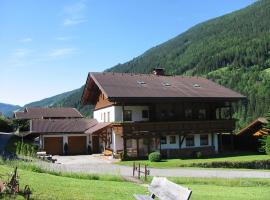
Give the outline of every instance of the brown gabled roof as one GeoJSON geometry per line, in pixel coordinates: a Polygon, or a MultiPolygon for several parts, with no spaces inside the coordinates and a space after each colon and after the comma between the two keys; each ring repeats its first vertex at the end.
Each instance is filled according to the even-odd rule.
{"type": "Polygon", "coordinates": [[[261,117],[260,117],[256,119],[246,126],[239,131],[236,135],[241,135],[243,134],[252,132],[252,134],[255,134],[256,132],[261,130],[263,124],[264,124],[268,123],[266,119],[267,118],[261,117]]]}
{"type": "Polygon", "coordinates": [[[31,120],[30,131],[30,133],[46,134],[65,133],[93,133],[99,130],[104,128],[109,125],[111,124],[109,123],[98,123],[97,120],[93,119],[59,119],[51,120],[47,119],[44,119],[40,120],[31,120]]]}
{"type": "Polygon", "coordinates": [[[14,117],[17,119],[34,119],[53,118],[81,118],[83,117],[81,114],[77,109],[73,108],[25,108],[24,111],[16,112],[14,113],[14,117]]]}
{"type": "Polygon", "coordinates": [[[94,104],[99,90],[108,98],[113,101],[121,99],[141,98],[158,99],[156,98],[165,99],[183,99],[187,98],[200,99],[204,98],[213,99],[221,99],[234,100],[245,99],[246,97],[230,89],[224,87],[205,78],[199,77],[173,76],[160,76],[148,74],[139,74],[117,73],[89,73],[82,97],[82,103],[85,104],[90,103],[94,104]]]}

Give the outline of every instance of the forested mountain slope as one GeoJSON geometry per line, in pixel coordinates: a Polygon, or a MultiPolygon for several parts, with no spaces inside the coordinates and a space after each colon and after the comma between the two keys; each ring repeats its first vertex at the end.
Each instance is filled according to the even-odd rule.
{"type": "MultiPolygon", "coordinates": [[[[225,86],[233,89],[247,96],[248,100],[247,111],[238,105],[235,116],[239,119],[239,126],[241,126],[257,117],[262,115],[269,109],[270,101],[270,4],[270,0],[258,1],[250,6],[241,10],[213,19],[197,25],[174,38],[147,51],[143,54],[126,63],[118,65],[106,71],[123,72],[150,73],[153,67],[162,67],[166,69],[167,74],[179,74],[204,76],[217,82],[225,86]]],[[[80,99],[83,88],[80,88],[73,93],[53,102],[50,106],[69,106],[78,108],[84,114],[89,116],[91,112],[91,106],[83,107],[80,104],[80,99]]]]}
{"type": "Polygon", "coordinates": [[[143,54],[126,63],[118,65],[106,71],[123,72],[149,73],[153,67],[161,67],[165,68],[168,74],[180,74],[204,76],[232,89],[238,91],[247,96],[249,101],[246,112],[240,107],[237,108],[236,117],[240,119],[239,124],[241,126],[255,118],[264,114],[270,106],[270,8],[270,0],[261,0],[246,8],[208,21],[197,25],[180,35],[170,40],[147,51],[143,54]]]}
{"type": "Polygon", "coordinates": [[[0,103],[0,113],[6,117],[12,117],[13,115],[13,111],[15,111],[21,108],[20,106],[16,105],[7,104],[3,103],[0,103]]]}

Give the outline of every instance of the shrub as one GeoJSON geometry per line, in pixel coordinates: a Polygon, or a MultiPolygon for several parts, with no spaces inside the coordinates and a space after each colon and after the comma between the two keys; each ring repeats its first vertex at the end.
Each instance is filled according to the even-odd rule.
{"type": "Polygon", "coordinates": [[[153,152],[149,154],[148,158],[150,162],[160,162],[161,160],[161,156],[159,152],[153,152]]]}
{"type": "Polygon", "coordinates": [[[255,169],[270,169],[270,159],[268,160],[263,160],[245,161],[241,161],[236,162],[228,161],[210,162],[200,163],[193,163],[190,165],[188,166],[192,167],[196,167],[211,168],[238,168],[255,169]]]}

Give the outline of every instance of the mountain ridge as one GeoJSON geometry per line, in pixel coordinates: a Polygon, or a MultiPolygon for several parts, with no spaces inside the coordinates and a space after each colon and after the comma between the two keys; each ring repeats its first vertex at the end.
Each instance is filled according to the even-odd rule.
{"type": "MultiPolygon", "coordinates": [[[[236,110],[234,117],[238,119],[238,127],[242,127],[248,122],[259,116],[262,116],[269,108],[270,100],[270,24],[267,19],[270,19],[270,0],[261,0],[243,9],[198,24],[168,41],[151,48],[140,55],[127,62],[109,68],[104,71],[117,72],[144,73],[150,73],[153,67],[160,67],[165,68],[167,75],[183,75],[202,76],[212,80],[226,87],[230,88],[243,94],[248,97],[248,106],[244,106],[236,105],[234,109],[236,110]]],[[[55,102],[50,106],[69,106],[77,108],[87,116],[90,116],[92,106],[84,107],[80,104],[80,99],[82,92],[83,86],[71,94],[55,102]]]]}

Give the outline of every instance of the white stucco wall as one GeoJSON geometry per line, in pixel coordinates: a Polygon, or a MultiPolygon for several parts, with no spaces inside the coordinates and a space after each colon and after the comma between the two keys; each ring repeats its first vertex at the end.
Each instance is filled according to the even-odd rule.
{"type": "MultiPolygon", "coordinates": [[[[110,114],[110,122],[118,122],[122,121],[122,106],[112,106],[108,107],[94,111],[94,118],[99,122],[104,122],[104,112],[106,117],[105,123],[106,121],[107,123],[108,115],[108,111],[110,114]]],[[[145,110],[149,110],[148,106],[124,106],[124,110],[131,110],[132,112],[132,121],[147,121],[150,119],[148,118],[142,118],[142,111],[145,110]]]]}
{"type": "Polygon", "coordinates": [[[119,150],[123,150],[123,138],[119,135],[115,134],[114,130],[112,133],[112,147],[114,152],[117,152],[119,150]]]}
{"type": "Polygon", "coordinates": [[[93,115],[94,119],[96,119],[98,122],[108,122],[108,112],[109,112],[110,118],[109,116],[110,121],[109,122],[113,122],[115,121],[115,106],[111,106],[109,107],[108,107],[94,111],[93,115]],[[105,121],[104,120],[104,112],[105,114],[105,121]]]}
{"type": "MultiPolygon", "coordinates": [[[[211,134],[208,134],[208,145],[200,145],[200,134],[194,134],[194,146],[188,147],[186,145],[186,139],[184,139],[183,144],[182,142],[181,148],[188,148],[201,147],[212,146],[211,141],[211,134]]],[[[178,135],[174,135],[176,136],[176,144],[170,144],[170,136],[166,136],[167,140],[167,144],[161,144],[161,148],[164,149],[178,149],[179,147],[179,137],[178,135]]],[[[215,150],[217,153],[218,149],[218,139],[217,134],[214,134],[214,142],[215,150]]],[[[180,141],[181,141],[183,137],[182,135],[180,141]]]]}

